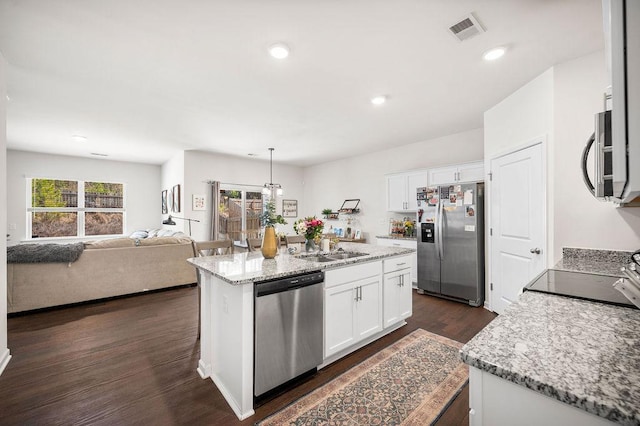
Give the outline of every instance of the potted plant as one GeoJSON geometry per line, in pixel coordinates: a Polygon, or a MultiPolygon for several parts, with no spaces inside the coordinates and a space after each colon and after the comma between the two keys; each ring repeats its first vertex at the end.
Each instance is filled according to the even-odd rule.
{"type": "Polygon", "coordinates": [[[325,219],[328,219],[332,212],[333,212],[332,209],[328,208],[326,208],[322,210],[322,214],[323,214],[325,219]]]}
{"type": "Polygon", "coordinates": [[[275,212],[275,202],[271,200],[265,204],[265,208],[263,212],[260,216],[261,225],[265,227],[265,230],[261,250],[264,258],[269,259],[274,258],[277,253],[278,242],[275,230],[275,224],[285,224],[287,223],[283,217],[275,212]]]}

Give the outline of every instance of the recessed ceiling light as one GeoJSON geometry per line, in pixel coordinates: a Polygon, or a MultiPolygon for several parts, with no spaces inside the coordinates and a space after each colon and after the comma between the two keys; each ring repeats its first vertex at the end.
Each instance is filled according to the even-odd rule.
{"type": "Polygon", "coordinates": [[[371,103],[375,105],[381,105],[385,103],[387,99],[387,96],[385,95],[380,95],[372,98],[371,99],[371,103]]]}
{"type": "Polygon", "coordinates": [[[503,47],[497,47],[486,51],[483,55],[483,59],[487,61],[492,61],[497,59],[501,57],[505,54],[507,48],[503,47]]]}
{"type": "Polygon", "coordinates": [[[75,134],[71,136],[72,140],[76,142],[81,143],[87,142],[87,140],[88,140],[86,136],[78,135],[79,134],[75,134]]]}
{"type": "Polygon", "coordinates": [[[269,54],[273,57],[277,59],[283,59],[288,57],[290,51],[288,46],[283,43],[276,43],[269,47],[269,54]]]}
{"type": "Polygon", "coordinates": [[[7,93],[6,98],[6,100],[9,101],[11,101],[11,99],[9,95],[7,93]]]}

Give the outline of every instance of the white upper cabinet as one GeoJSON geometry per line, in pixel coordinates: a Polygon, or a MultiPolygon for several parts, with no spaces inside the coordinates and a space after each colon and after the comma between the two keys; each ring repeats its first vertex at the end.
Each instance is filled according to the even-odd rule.
{"type": "Polygon", "coordinates": [[[417,212],[416,188],[427,186],[427,177],[428,173],[425,169],[416,171],[387,175],[387,210],[394,212],[417,212]]]}
{"type": "Polygon", "coordinates": [[[484,181],[484,162],[480,161],[478,162],[468,163],[430,169],[428,175],[429,186],[453,183],[471,182],[484,181]]]}

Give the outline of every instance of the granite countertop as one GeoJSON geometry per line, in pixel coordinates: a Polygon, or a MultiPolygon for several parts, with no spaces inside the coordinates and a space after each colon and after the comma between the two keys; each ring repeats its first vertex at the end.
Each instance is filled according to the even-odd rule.
{"type": "Polygon", "coordinates": [[[316,262],[302,259],[283,250],[273,259],[264,259],[261,252],[247,252],[230,255],[198,257],[186,260],[200,269],[211,273],[215,276],[231,284],[245,284],[257,281],[284,277],[301,273],[336,268],[351,264],[362,263],[394,256],[412,253],[412,249],[389,247],[360,243],[340,243],[339,247],[348,252],[366,253],[365,256],[327,262],[316,262]]]}
{"type": "Polygon", "coordinates": [[[533,292],[525,292],[500,315],[461,349],[461,358],[465,363],[568,404],[618,423],[628,425],[640,425],[640,310],[533,292]]]}
{"type": "Polygon", "coordinates": [[[413,241],[417,241],[417,237],[402,237],[387,235],[377,235],[376,238],[389,239],[404,240],[413,241]]]}

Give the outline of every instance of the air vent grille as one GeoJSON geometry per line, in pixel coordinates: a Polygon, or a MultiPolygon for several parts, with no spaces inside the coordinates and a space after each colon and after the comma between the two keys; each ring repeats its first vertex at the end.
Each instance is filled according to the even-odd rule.
{"type": "Polygon", "coordinates": [[[485,31],[473,14],[469,14],[469,15],[463,18],[454,24],[449,27],[449,30],[456,39],[460,41],[464,41],[485,31]]]}

